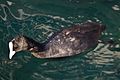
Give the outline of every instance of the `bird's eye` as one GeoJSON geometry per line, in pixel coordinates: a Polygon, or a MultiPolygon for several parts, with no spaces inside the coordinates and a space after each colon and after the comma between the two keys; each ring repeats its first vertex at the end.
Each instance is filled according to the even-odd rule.
{"type": "Polygon", "coordinates": [[[18,48],[19,47],[15,42],[14,46],[14,50],[18,48]]]}

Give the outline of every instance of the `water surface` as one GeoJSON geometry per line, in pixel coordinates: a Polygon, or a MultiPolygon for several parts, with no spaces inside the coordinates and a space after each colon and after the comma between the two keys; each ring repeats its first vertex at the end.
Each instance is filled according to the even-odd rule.
{"type": "Polygon", "coordinates": [[[120,80],[120,1],[118,0],[8,0],[1,0],[0,3],[0,80],[120,80]],[[71,57],[59,59],[38,59],[34,57],[28,52],[20,52],[14,56],[12,60],[9,60],[8,57],[9,52],[8,47],[8,42],[15,37],[15,36],[20,34],[25,35],[36,40],[36,41],[43,42],[47,40],[49,36],[55,32],[67,27],[68,27],[74,24],[79,24],[86,21],[94,21],[96,22],[105,24],[107,26],[106,30],[102,34],[100,38],[100,40],[107,42],[112,40],[113,42],[112,44],[106,43],[99,43],[96,47],[89,51],[87,51],[79,55],[71,57]]]}

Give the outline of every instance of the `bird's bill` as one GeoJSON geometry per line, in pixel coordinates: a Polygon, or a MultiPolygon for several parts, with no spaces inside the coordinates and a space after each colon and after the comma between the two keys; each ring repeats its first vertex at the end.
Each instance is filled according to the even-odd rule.
{"type": "Polygon", "coordinates": [[[9,42],[9,52],[10,50],[9,55],[9,59],[13,59],[12,58],[15,54],[16,53],[13,49],[13,42],[11,42],[13,41],[9,42]]]}

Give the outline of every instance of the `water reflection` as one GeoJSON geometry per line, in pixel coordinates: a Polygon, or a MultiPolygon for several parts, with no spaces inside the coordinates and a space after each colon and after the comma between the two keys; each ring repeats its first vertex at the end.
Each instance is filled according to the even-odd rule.
{"type": "MultiPolygon", "coordinates": [[[[94,78],[94,80],[103,79],[107,79],[107,80],[111,79],[115,79],[115,80],[119,78],[115,76],[118,72],[117,70],[118,66],[117,65],[116,67],[117,63],[115,63],[119,56],[118,57],[119,53],[120,52],[113,52],[108,49],[109,45],[110,44],[105,45],[105,44],[100,43],[94,50],[88,53],[87,54],[87,55],[82,56],[80,55],[69,58],[59,59],[55,59],[47,60],[38,66],[37,65],[37,70],[40,70],[32,73],[32,78],[33,80],[36,79],[41,78],[39,79],[57,80],[55,79],[59,80],[63,79],[63,80],[76,79],[74,80],[82,79],[84,80],[89,79],[93,80],[94,78]],[[64,79],[62,77],[60,76],[64,76],[64,79]],[[116,56],[117,54],[117,58],[116,56]],[[72,76],[69,76],[70,75],[72,76]]],[[[119,75],[118,73],[117,75],[119,75]]]]}

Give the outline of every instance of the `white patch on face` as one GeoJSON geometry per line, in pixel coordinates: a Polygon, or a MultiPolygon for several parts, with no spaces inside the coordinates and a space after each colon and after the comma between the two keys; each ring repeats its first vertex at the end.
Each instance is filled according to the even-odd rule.
{"type": "Polygon", "coordinates": [[[9,43],[9,51],[10,49],[9,55],[9,59],[12,59],[13,55],[17,52],[13,51],[13,45],[12,41],[10,42],[9,43]]]}

